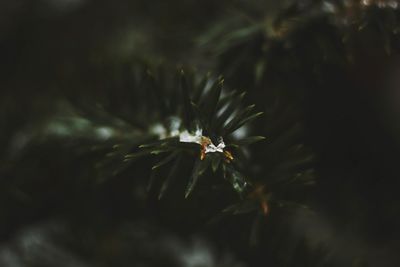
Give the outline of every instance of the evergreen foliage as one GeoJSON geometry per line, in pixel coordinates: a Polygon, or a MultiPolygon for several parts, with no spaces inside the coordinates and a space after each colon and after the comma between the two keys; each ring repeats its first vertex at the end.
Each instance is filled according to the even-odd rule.
{"type": "Polygon", "coordinates": [[[17,1],[6,0],[0,4],[0,53],[2,60],[0,71],[0,145],[0,266],[185,266],[234,267],[257,266],[313,267],[332,266],[396,266],[399,235],[397,227],[400,220],[398,190],[399,130],[398,89],[399,29],[400,3],[394,0],[355,0],[219,1],[103,1],[67,0],[17,1]]]}

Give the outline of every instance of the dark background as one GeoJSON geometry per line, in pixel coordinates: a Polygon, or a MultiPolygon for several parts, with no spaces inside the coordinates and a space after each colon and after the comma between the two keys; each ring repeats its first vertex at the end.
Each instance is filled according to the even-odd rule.
{"type": "MultiPolygon", "coordinates": [[[[0,266],[395,266],[399,265],[400,232],[399,164],[400,160],[399,137],[400,114],[398,8],[388,7],[393,1],[371,1],[372,5],[364,6],[357,1],[344,5],[342,1],[221,1],[173,0],[169,1],[3,0],[0,4],[0,155],[1,162],[0,201],[0,266]],[[120,177],[102,182],[93,182],[94,173],[89,166],[101,153],[87,156],[84,144],[97,143],[96,131],[88,126],[80,130],[67,120],[67,133],[55,132],[66,138],[51,138],[48,131],[55,114],[68,115],[75,114],[70,104],[82,98],[86,103],[106,102],[112,111],[128,106],[133,116],[142,99],[128,100],[120,91],[137,89],[130,82],[130,66],[150,62],[165,64],[172,69],[181,66],[195,67],[201,72],[222,73],[228,86],[248,91],[249,100],[265,111],[278,99],[283,110],[290,109],[302,126],[301,140],[315,155],[316,185],[311,189],[304,189],[303,202],[311,208],[313,215],[297,210],[272,212],[264,228],[263,241],[255,247],[248,244],[247,237],[252,226],[250,216],[233,216],[222,224],[209,228],[205,226],[210,214],[218,212],[224,203],[206,202],[219,199],[211,193],[209,200],[186,200],[182,197],[171,197],[161,201],[145,198],[144,182],[152,163],[144,159],[120,177]],[[261,25],[261,29],[245,31],[253,25],[261,25]],[[241,29],[241,34],[228,35],[241,29]],[[337,7],[333,12],[328,4],[337,7]]],[[[261,149],[255,149],[253,159],[262,166],[271,156],[261,149]]],[[[273,127],[279,119],[268,117],[259,124],[273,127]]],[[[172,194],[181,194],[178,187],[172,194]]]]}

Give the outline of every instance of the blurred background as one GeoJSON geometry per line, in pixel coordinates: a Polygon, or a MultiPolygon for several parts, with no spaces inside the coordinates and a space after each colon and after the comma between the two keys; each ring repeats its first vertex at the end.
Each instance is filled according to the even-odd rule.
{"type": "Polygon", "coordinates": [[[239,266],[362,266],[392,267],[399,265],[400,231],[400,166],[400,2],[393,0],[281,0],[201,0],[117,0],[1,0],[0,5],[0,186],[0,267],[45,266],[239,266]],[[267,115],[248,131],[267,136],[267,142],[250,149],[251,161],[262,177],[268,177],[276,167],[291,166],[293,158],[287,149],[298,143],[307,148],[307,154],[294,159],[315,172],[315,184],[311,187],[300,187],[284,196],[300,204],[290,208],[275,208],[265,218],[254,220],[254,214],[234,215],[220,218],[220,213],[235,197],[205,188],[196,197],[185,199],[179,184],[161,201],[145,190],[153,161],[143,158],[116,174],[116,163],[102,160],[108,151],[104,146],[121,142],[138,147],[148,135],[148,116],[162,112],[150,103],[144,87],[140,86],[144,68],[161,65],[173,76],[177,68],[189,68],[201,74],[224,75],[226,87],[247,91],[247,99],[267,115]],[[312,163],[306,160],[312,154],[312,163]]]}

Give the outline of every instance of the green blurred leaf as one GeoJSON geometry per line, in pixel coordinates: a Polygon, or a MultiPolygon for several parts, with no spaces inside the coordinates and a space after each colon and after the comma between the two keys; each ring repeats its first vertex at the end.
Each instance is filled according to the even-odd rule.
{"type": "Polygon", "coordinates": [[[203,160],[202,160],[198,158],[196,159],[194,167],[188,184],[186,190],[185,194],[185,198],[187,198],[193,190],[197,182],[199,177],[203,174],[209,165],[209,161],[207,157],[203,160]]]}
{"type": "Polygon", "coordinates": [[[245,190],[247,187],[248,183],[247,183],[245,178],[240,172],[236,170],[231,166],[227,166],[224,164],[223,163],[224,169],[224,173],[225,179],[227,179],[231,184],[234,190],[240,194],[242,194],[245,190]]]}
{"type": "Polygon", "coordinates": [[[242,121],[248,116],[255,107],[255,105],[253,104],[238,112],[226,125],[223,130],[224,134],[224,135],[228,134],[234,130],[237,126],[242,121]]]}
{"type": "Polygon", "coordinates": [[[192,98],[195,103],[198,103],[202,95],[203,94],[208,82],[209,82],[210,77],[210,73],[209,73],[203,77],[197,86],[196,85],[192,94],[192,98]]]}
{"type": "Polygon", "coordinates": [[[218,117],[215,122],[215,126],[219,126],[220,127],[219,131],[220,130],[223,128],[224,124],[234,112],[236,110],[243,99],[245,95],[245,93],[243,92],[237,96],[231,97],[233,98],[226,102],[226,107],[218,117]]]}
{"type": "Polygon", "coordinates": [[[179,156],[175,161],[171,169],[170,170],[168,175],[166,179],[162,185],[158,198],[161,199],[164,195],[165,193],[172,181],[176,176],[178,172],[181,161],[181,159],[179,156]]]}
{"type": "Polygon", "coordinates": [[[200,110],[204,113],[205,122],[207,127],[210,126],[211,121],[216,112],[218,101],[220,97],[223,85],[223,81],[224,80],[220,79],[216,81],[215,81],[213,85],[210,90],[204,98],[200,106],[200,110]]]}
{"type": "Polygon", "coordinates": [[[263,114],[263,112],[259,112],[259,113],[254,114],[242,120],[234,126],[229,129],[226,133],[227,134],[229,134],[233,132],[244,125],[244,124],[248,123],[257,118],[263,114]]]}
{"type": "Polygon", "coordinates": [[[248,137],[238,140],[234,142],[234,145],[243,146],[249,145],[266,139],[265,137],[261,136],[252,136],[248,137]]]}
{"type": "Polygon", "coordinates": [[[139,148],[147,148],[159,146],[164,146],[174,142],[178,141],[179,137],[168,137],[170,138],[165,138],[152,143],[144,144],[140,145],[139,148]]]}
{"type": "Polygon", "coordinates": [[[178,156],[179,152],[177,151],[176,151],[172,153],[166,157],[158,163],[152,167],[152,170],[154,170],[162,166],[171,161],[178,156]]]}
{"type": "Polygon", "coordinates": [[[182,96],[183,112],[183,123],[186,129],[190,129],[192,125],[191,124],[194,120],[194,114],[191,102],[189,91],[189,87],[188,83],[186,79],[185,73],[181,69],[180,78],[180,87],[182,96]]]}
{"type": "Polygon", "coordinates": [[[216,172],[218,169],[219,165],[221,161],[221,157],[218,155],[213,155],[216,156],[212,158],[212,162],[211,163],[213,172],[216,172]]]}

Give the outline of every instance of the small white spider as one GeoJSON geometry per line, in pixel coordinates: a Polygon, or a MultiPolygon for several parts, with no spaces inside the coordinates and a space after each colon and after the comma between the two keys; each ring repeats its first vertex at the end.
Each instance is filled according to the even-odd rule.
{"type": "Polygon", "coordinates": [[[179,134],[179,138],[180,142],[192,143],[196,143],[200,145],[201,145],[201,153],[200,157],[202,161],[205,157],[207,153],[214,153],[218,152],[220,153],[224,153],[228,162],[232,160],[233,160],[233,158],[232,154],[228,151],[224,150],[226,146],[221,136],[220,141],[217,145],[213,144],[210,138],[202,135],[202,130],[198,128],[194,134],[190,133],[186,130],[182,132],[179,134]]]}
{"type": "Polygon", "coordinates": [[[221,141],[216,147],[212,142],[205,147],[205,153],[209,153],[212,152],[210,153],[218,152],[222,153],[224,152],[223,149],[225,148],[225,144],[221,138],[221,141]]]}

